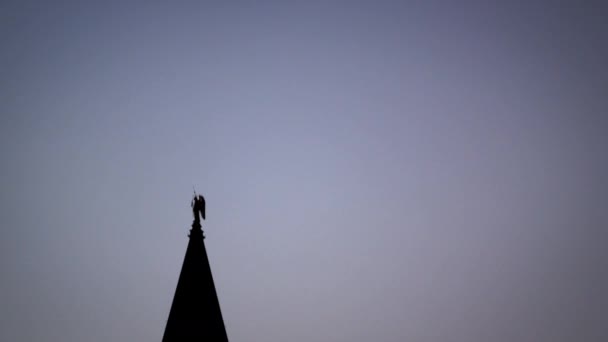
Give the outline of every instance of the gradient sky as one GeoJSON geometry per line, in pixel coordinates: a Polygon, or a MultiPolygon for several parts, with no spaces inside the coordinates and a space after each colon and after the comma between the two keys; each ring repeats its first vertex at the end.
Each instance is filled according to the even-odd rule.
{"type": "Polygon", "coordinates": [[[233,342],[565,341],[608,341],[608,237],[608,12],[602,2],[459,1],[266,3],[258,2],[193,1],[140,4],[43,1],[36,3],[3,1],[0,7],[0,183],[0,341],[161,341],[186,247],[192,217],[189,205],[193,186],[207,198],[206,243],[229,339],[233,342]]]}

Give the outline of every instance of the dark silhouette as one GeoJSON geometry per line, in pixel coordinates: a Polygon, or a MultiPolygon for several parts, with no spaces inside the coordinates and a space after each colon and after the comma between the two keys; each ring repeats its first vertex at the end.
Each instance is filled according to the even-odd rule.
{"type": "Polygon", "coordinates": [[[205,220],[205,201],[203,196],[202,195],[198,195],[195,193],[191,203],[192,210],[193,208],[194,222],[200,223],[200,220],[198,214],[200,213],[201,217],[205,220]]]}
{"type": "Polygon", "coordinates": [[[227,342],[228,340],[210,267],[204,243],[204,237],[200,222],[199,215],[205,220],[205,202],[203,196],[195,194],[191,204],[193,209],[194,219],[189,236],[189,242],[163,338],[162,342],[180,342],[193,341],[202,342],[206,341],[213,342],[227,342]]]}

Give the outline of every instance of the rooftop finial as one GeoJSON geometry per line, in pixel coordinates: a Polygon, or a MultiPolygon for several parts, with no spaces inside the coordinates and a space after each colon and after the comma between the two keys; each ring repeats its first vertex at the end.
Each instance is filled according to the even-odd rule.
{"type": "Polygon", "coordinates": [[[203,196],[201,195],[197,195],[196,191],[194,191],[194,196],[191,203],[191,206],[193,210],[194,219],[194,223],[200,225],[200,217],[204,220],[205,218],[205,201],[203,196]]]}

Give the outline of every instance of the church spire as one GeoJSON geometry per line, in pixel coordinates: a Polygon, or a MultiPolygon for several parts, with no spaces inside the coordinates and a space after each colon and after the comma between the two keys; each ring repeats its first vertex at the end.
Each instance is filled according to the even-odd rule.
{"type": "Polygon", "coordinates": [[[207,342],[228,342],[227,336],[213,279],[204,243],[204,238],[200,218],[205,219],[205,201],[203,196],[195,194],[192,204],[194,219],[189,236],[189,241],[166,327],[162,342],[184,342],[188,341],[207,342]]]}

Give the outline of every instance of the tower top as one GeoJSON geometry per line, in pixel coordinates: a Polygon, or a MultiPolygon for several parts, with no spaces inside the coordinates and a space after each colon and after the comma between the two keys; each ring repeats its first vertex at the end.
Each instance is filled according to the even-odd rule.
{"type": "Polygon", "coordinates": [[[203,196],[195,193],[192,202],[192,207],[194,218],[188,244],[163,337],[162,342],[199,342],[203,341],[216,342],[228,342],[227,336],[205,246],[203,233],[200,224],[200,218],[205,219],[205,201],[203,196]]]}

